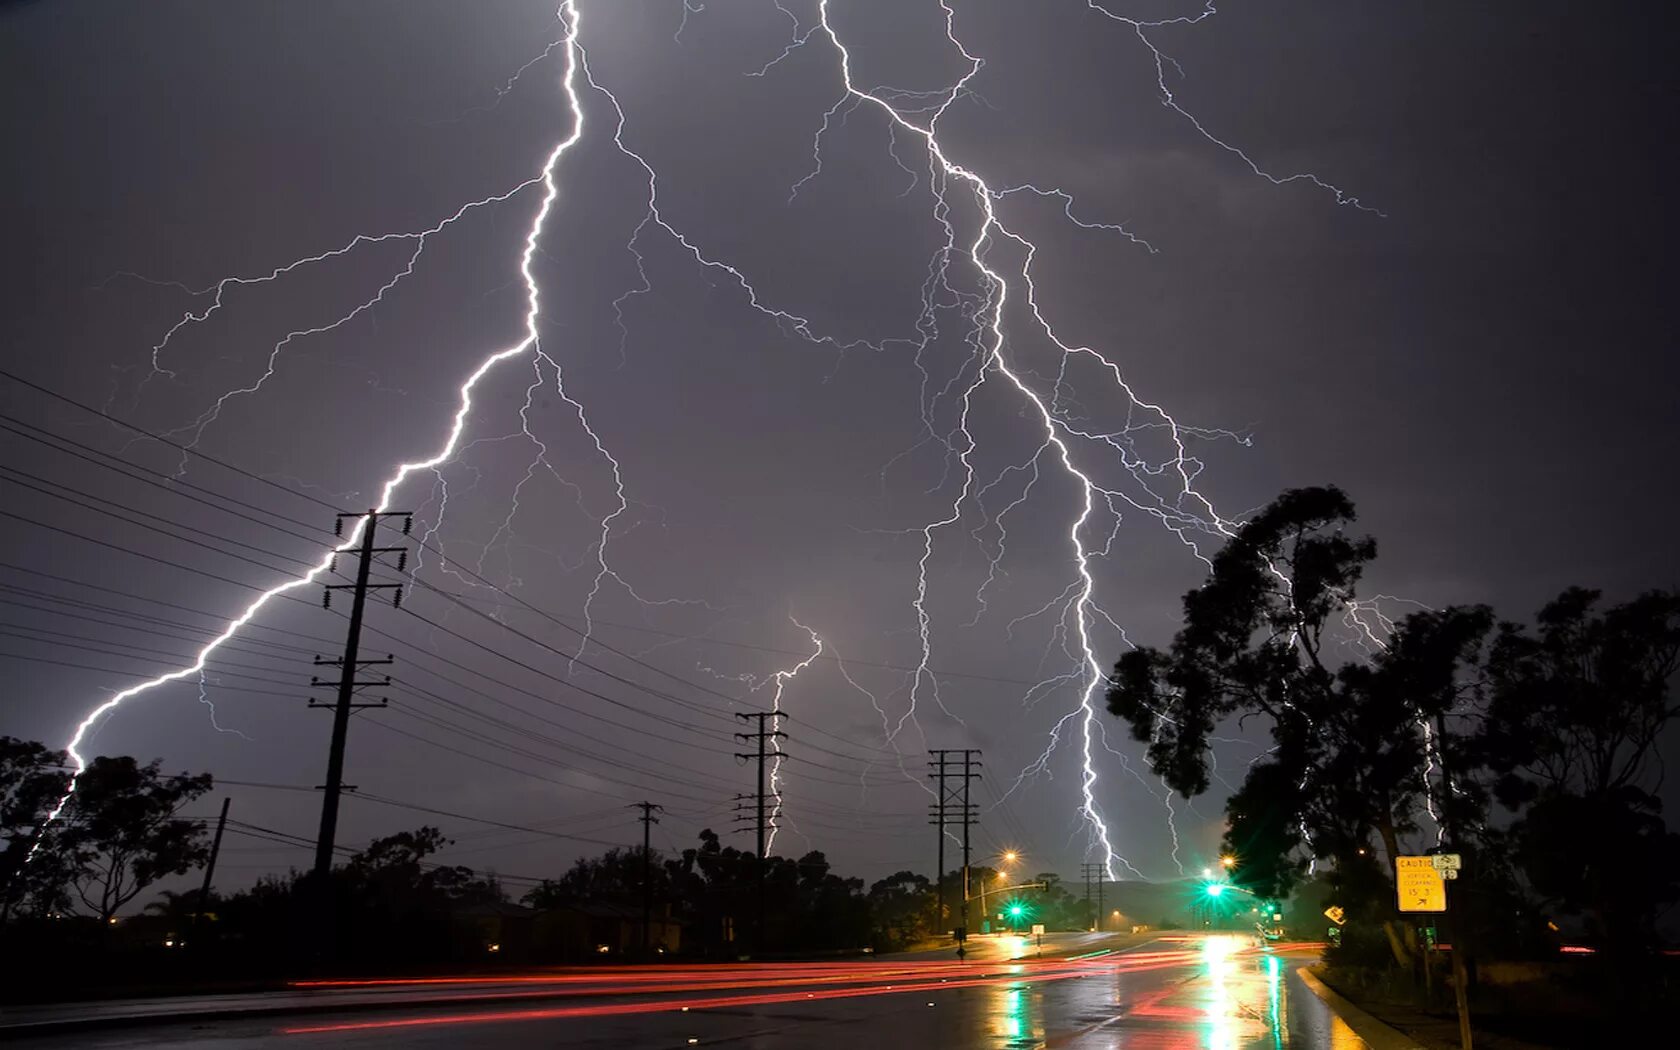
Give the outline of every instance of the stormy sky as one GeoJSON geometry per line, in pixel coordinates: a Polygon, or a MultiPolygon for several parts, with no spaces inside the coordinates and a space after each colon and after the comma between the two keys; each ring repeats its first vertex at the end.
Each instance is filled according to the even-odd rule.
{"type": "MultiPolygon", "coordinates": [[[[476,386],[456,456],[406,482],[393,505],[417,513],[404,606],[373,605],[363,649],[395,658],[387,708],[354,719],[340,844],[429,821],[456,838],[446,858],[520,877],[557,874],[579,852],[632,841],[628,802],[668,807],[655,845],[688,846],[700,827],[732,828],[732,795],[753,790],[732,714],[771,703],[780,682],[788,742],[778,852],[823,848],[848,873],[931,869],[925,749],[981,747],[980,858],[1019,847],[1033,870],[1077,871],[1093,843],[1079,814],[1079,582],[1070,534],[1082,488],[1045,441],[1031,403],[996,371],[980,372],[973,326],[964,322],[987,289],[965,253],[937,271],[943,241],[925,143],[844,97],[837,52],[821,34],[763,70],[814,22],[813,4],[710,0],[582,0],[581,129],[563,92],[555,3],[33,3],[0,6],[0,343],[4,368],[239,469],[189,455],[11,381],[0,383],[0,732],[61,744],[114,691],[177,666],[248,601],[318,559],[337,511],[368,507],[395,464],[431,456],[445,438],[468,374],[526,334],[527,288],[518,268],[555,144],[578,131],[530,261],[542,358],[522,352],[476,386]],[[649,182],[631,149],[657,171],[658,214],[688,242],[648,218],[649,182]]],[[[1528,3],[1245,3],[1148,31],[1181,114],[1163,104],[1151,50],[1127,27],[1074,0],[953,0],[954,31],[983,66],[939,120],[940,141],[995,191],[998,217],[1033,245],[1036,305],[1070,346],[1091,346],[1119,367],[1136,403],[1090,357],[1064,359],[1024,307],[1021,243],[994,237],[986,259],[1016,280],[1003,319],[1005,361],[1054,405],[1076,467],[1122,496],[1099,504],[1080,536],[1094,555],[1092,644],[1105,667],[1126,641],[1169,640],[1213,537],[1160,508],[1185,498],[1160,407],[1182,428],[1195,489],[1228,521],[1286,487],[1334,482],[1349,490],[1382,554],[1364,589],[1431,605],[1486,601],[1510,618],[1575,582],[1623,594],[1675,583],[1674,386],[1668,342],[1675,172],[1666,30],[1649,6],[1528,3]]],[[[306,707],[314,655],[337,656],[348,600],[323,611],[315,585],[272,603],[197,677],[130,699],[99,724],[85,749],[212,771],[235,817],[311,839],[330,716],[306,707]]],[[[1093,742],[1094,796],[1117,854],[1148,878],[1200,866],[1218,841],[1223,788],[1175,802],[1179,848],[1140,748],[1103,715],[1093,742]]],[[[883,90],[913,122],[968,70],[935,0],[854,0],[831,5],[858,87],[883,90]]],[[[229,843],[228,884],[308,862],[308,849],[252,837],[229,843]]],[[[964,253],[978,226],[975,195],[948,182],[949,217],[964,253]]],[[[1218,756],[1231,783],[1260,751],[1234,727],[1218,756]]],[[[1107,5],[1146,22],[1196,14],[1193,2],[1107,5]]]]}

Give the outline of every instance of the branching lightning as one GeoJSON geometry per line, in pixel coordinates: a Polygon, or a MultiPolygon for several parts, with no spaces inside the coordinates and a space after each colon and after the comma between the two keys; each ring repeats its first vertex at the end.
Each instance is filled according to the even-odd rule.
{"type": "MultiPolygon", "coordinates": [[[[567,0],[561,9],[565,24],[563,89],[573,121],[570,133],[551,149],[538,180],[544,187],[541,202],[527,233],[519,268],[528,292],[524,338],[485,357],[459,387],[459,404],[442,445],[431,457],[399,465],[383,484],[375,511],[389,510],[395,492],[412,473],[434,470],[454,455],[472,405],[472,393],[479,381],[501,363],[538,348],[539,290],[532,268],[543,226],[560,193],[554,172],[564,154],[583,137],[584,113],[576,90],[578,17],[574,0],[567,0]]],[[[121,690],[97,706],[78,724],[66,750],[79,776],[88,764],[79,749],[91,729],[106,715],[128,700],[203,671],[210,657],[275,598],[312,584],[328,570],[336,554],[354,548],[370,519],[358,518],[342,544],[325,554],[310,572],[276,586],[258,596],[213,639],[200,650],[193,664],[121,690]]],[[[75,782],[48,816],[48,824],[56,820],[74,793],[75,782]]],[[[238,278],[218,282],[216,300],[200,319],[221,305],[221,291],[238,278]]],[[[348,246],[313,258],[326,258],[372,238],[359,235],[348,246]]],[[[270,280],[311,260],[303,260],[275,270],[270,280]]],[[[154,350],[154,368],[157,356],[168,336],[154,350]]]]}
{"type": "MultiPolygon", "coordinates": [[[[947,41],[967,67],[955,81],[934,91],[863,85],[854,76],[854,55],[832,17],[830,0],[818,0],[809,24],[778,0],[772,5],[792,23],[789,44],[750,76],[767,77],[796,52],[820,46],[833,56],[840,93],[812,133],[812,168],[789,188],[790,204],[823,173],[824,139],[837,120],[859,113],[880,117],[890,160],[910,177],[906,196],[925,186],[942,242],[928,262],[920,310],[910,333],[871,340],[826,334],[799,311],[767,302],[740,267],[708,253],[661,210],[660,173],[628,139],[628,119],[618,97],[593,75],[580,35],[580,0],[564,0],[558,10],[561,37],[515,73],[497,99],[534,65],[558,52],[570,131],[549,151],[540,173],[497,195],[471,201],[423,231],[357,235],[340,246],[252,276],[228,277],[191,294],[212,297],[202,310],[187,313],[151,347],[151,371],[140,385],[176,374],[163,363],[177,333],[218,313],[232,288],[264,284],[375,243],[412,242],[406,263],[370,297],[332,321],[290,331],[272,346],[260,377],[223,395],[183,431],[195,446],[231,399],[258,394],[293,341],[337,329],[375,306],[416,268],[430,238],[476,209],[507,201],[541,183],[541,199],[525,235],[518,270],[527,294],[523,338],[483,357],[459,386],[456,411],[433,455],[398,465],[382,484],[376,508],[384,511],[412,474],[431,473],[438,507],[424,537],[437,537],[451,497],[444,469],[476,442],[462,443],[477,384],[506,361],[527,360],[533,370],[516,432],[534,449],[504,518],[479,557],[510,541],[524,488],[544,473],[583,500],[583,491],[556,468],[530,417],[533,396],[545,386],[566,404],[612,481],[613,499],[590,551],[594,576],[582,609],[585,626],[579,657],[594,635],[594,605],[610,582],[644,605],[687,604],[690,599],[646,598],[614,568],[608,553],[618,525],[632,504],[620,462],[591,423],[585,405],[567,389],[561,359],[541,345],[539,283],[532,270],[548,218],[560,197],[557,166],[585,134],[584,85],[611,108],[612,144],[645,178],[647,209],[625,245],[641,281],[612,302],[623,354],[628,335],[626,310],[653,289],[644,263],[644,238],[665,236],[705,271],[726,275],[750,307],[791,337],[836,351],[905,349],[920,374],[923,442],[944,449],[943,475],[927,492],[950,494],[938,515],[912,528],[922,541],[910,602],[919,650],[899,717],[839,665],[844,679],[871,701],[890,745],[929,702],[955,723],[963,722],[942,696],[932,663],[937,631],[929,603],[933,563],[943,535],[959,530],[981,545],[988,564],[969,627],[980,622],[1008,554],[1008,516],[1039,496],[1043,475],[1053,473],[1076,494],[1062,519],[1072,582],[1035,612],[1011,620],[1009,627],[1057,609],[1054,635],[1069,663],[1026,691],[1024,705],[1071,684],[1077,699],[1051,726],[1045,751],[1015,781],[1047,771],[1055,750],[1071,739],[1077,752],[1080,819],[1110,878],[1137,868],[1120,854],[1099,805],[1096,748],[1107,750],[1153,795],[1153,789],[1107,741],[1096,710],[1110,644],[1129,644],[1120,623],[1101,606],[1093,563],[1108,556],[1127,512],[1155,520],[1205,562],[1200,544],[1228,538],[1236,529],[1196,487],[1203,465],[1188,447],[1195,440],[1246,440],[1232,431],[1188,425],[1134,391],[1113,357],[1062,335],[1041,306],[1035,268],[1039,248],[1002,210],[1055,205],[1062,219],[1084,232],[1117,236],[1153,255],[1158,248],[1121,222],[1092,219],[1070,192],[1052,185],[995,186],[948,150],[940,125],[960,100],[971,98],[985,63],[961,42],[953,0],[938,0],[947,41]],[[987,481],[977,476],[978,406],[992,396],[1010,398],[1037,429],[1035,449],[987,481]],[[1074,395],[1071,368],[1092,367],[1127,405],[1117,426],[1086,419],[1074,395]],[[967,360],[942,381],[927,364],[945,317],[956,316],[967,360]],[[1049,345],[1050,367],[1034,368],[1009,324],[1012,315],[1029,317],[1032,337],[1049,345]],[[985,497],[1018,476],[1023,480],[1000,510],[988,514],[985,497]],[[900,156],[906,142],[926,156],[925,177],[900,156]],[[1163,438],[1167,453],[1151,455],[1141,442],[1163,438]],[[941,410],[955,412],[949,425],[937,421],[941,410]]],[[[1305,182],[1360,210],[1376,211],[1314,174],[1270,174],[1240,148],[1216,136],[1178,102],[1168,85],[1167,67],[1183,70],[1151,41],[1150,31],[1169,25],[1194,25],[1216,13],[1211,1],[1198,14],[1154,21],[1126,18],[1090,0],[1089,9],[1132,29],[1152,60],[1162,102],[1204,138],[1274,185],[1305,182]]],[[[191,665],[124,689],[97,706],[79,723],[67,749],[78,772],[86,766],[79,749],[99,720],[128,700],[204,671],[208,659],[275,598],[309,585],[326,572],[333,553],[356,546],[365,518],[309,572],[262,593],[205,646],[191,665]]],[[[822,637],[796,620],[815,650],[798,664],[769,675],[776,711],[790,682],[825,652],[822,637]]],[[[780,817],[783,762],[779,743],[769,779],[780,817]]],[[[676,41],[705,4],[681,0],[676,41]]],[[[1177,862],[1178,840],[1169,794],[1166,804],[1177,862]]],[[[1375,640],[1358,611],[1348,615],[1375,640]]]]}

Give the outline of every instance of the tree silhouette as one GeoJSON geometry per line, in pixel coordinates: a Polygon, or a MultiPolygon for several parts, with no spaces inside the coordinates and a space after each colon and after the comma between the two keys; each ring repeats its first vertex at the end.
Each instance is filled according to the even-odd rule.
{"type": "MultiPolygon", "coordinates": [[[[1474,671],[1493,616],[1481,606],[1420,613],[1402,621],[1390,643],[1366,663],[1333,661],[1328,654],[1328,632],[1343,622],[1364,567],[1375,555],[1375,541],[1345,535],[1356,515],[1351,500],[1329,487],[1287,491],[1244,526],[1214,558],[1209,580],[1184,598],[1184,624],[1167,652],[1144,647],[1124,654],[1115,668],[1107,698],[1110,711],[1129,722],[1134,738],[1148,743],[1148,761],[1170,786],[1188,797],[1207,790],[1211,733],[1225,720],[1264,719],[1274,743],[1267,760],[1254,765],[1229,803],[1225,847],[1241,857],[1244,886],[1263,897],[1284,896],[1304,870],[1307,855],[1335,859],[1338,872],[1369,871],[1368,846],[1376,838],[1391,870],[1404,836],[1414,831],[1429,788],[1426,725],[1445,718],[1474,689],[1474,671]]],[[[1388,921],[1389,942],[1398,960],[1410,957],[1381,878],[1349,881],[1350,906],[1388,921]]]]}
{"type": "Polygon", "coordinates": [[[1670,697],[1670,683],[1680,665],[1680,594],[1653,591],[1599,612],[1600,593],[1577,588],[1566,591],[1540,612],[1534,634],[1515,624],[1502,625],[1489,661],[1489,699],[1484,731],[1475,743],[1477,758],[1495,774],[1494,795],[1521,814],[1511,829],[1516,858],[1535,890],[1567,911],[1587,913],[1611,952],[1624,962],[1638,956],[1652,937],[1656,907],[1680,894],[1675,874],[1680,865],[1680,838],[1666,830],[1652,785],[1659,775],[1658,739],[1680,711],[1670,697]]]}
{"type": "Polygon", "coordinates": [[[39,881],[50,866],[43,857],[27,871],[25,865],[38,842],[47,816],[67,790],[71,776],[65,752],[52,750],[37,742],[0,735],[0,925],[6,921],[20,902],[40,892],[39,881]]]}
{"type": "Polygon", "coordinates": [[[127,902],[162,876],[183,874],[204,862],[208,852],[207,836],[199,823],[175,816],[181,807],[211,789],[211,776],[162,776],[158,760],[141,767],[132,757],[96,757],[82,774],[61,821],[49,835],[48,845],[66,871],[74,899],[102,922],[111,918],[127,902]]]}

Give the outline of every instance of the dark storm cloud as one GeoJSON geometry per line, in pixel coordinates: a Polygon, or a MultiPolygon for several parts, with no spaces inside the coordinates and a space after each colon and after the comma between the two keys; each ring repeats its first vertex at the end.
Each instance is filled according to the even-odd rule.
{"type": "MultiPolygon", "coordinates": [[[[1383,545],[1371,588],[1436,604],[1484,600],[1517,617],[1569,582],[1625,591],[1675,582],[1674,550],[1653,524],[1674,517],[1673,356],[1666,352],[1673,163],[1660,28],[1632,9],[1589,21],[1572,5],[1249,5],[1154,37],[1184,68],[1171,84],[1182,105],[1276,173],[1314,170],[1388,216],[1343,207],[1308,185],[1271,186],[1159,104],[1150,56],[1126,30],[1070,2],[958,4],[959,32],[988,65],[944,125],[952,151],[1003,186],[1029,181],[1075,192],[1081,218],[1121,222],[1160,251],[1057,222],[1055,206],[1011,197],[1004,213],[1040,240],[1040,299],[1069,339],[1109,350],[1142,394],[1190,423],[1250,433],[1253,447],[1203,442],[1207,487],[1230,515],[1297,484],[1341,483],[1383,545]]],[[[9,366],[151,428],[176,429],[253,375],[286,332],[327,323],[375,292],[408,256],[384,244],[265,288],[233,288],[225,311],[169,349],[178,377],[139,385],[158,337],[197,299],[122,272],[199,287],[341,244],[354,232],[415,229],[530,177],[570,125],[551,58],[498,99],[497,88],[556,36],[552,4],[114,5],[10,5],[0,40],[6,142],[1,330],[9,366]]],[[[813,348],[746,309],[739,290],[658,235],[641,242],[653,291],[629,300],[621,332],[612,303],[640,281],[626,243],[646,208],[638,170],[610,147],[611,108],[588,94],[586,138],[560,168],[561,196],[535,264],[544,299],[542,339],[623,470],[632,501],[613,542],[626,577],[644,595],[709,603],[644,608],[611,581],[597,610],[610,643],[708,688],[764,704],[747,684],[799,658],[813,625],[852,662],[815,664],[787,693],[795,725],[879,743],[880,721],[861,685],[897,718],[915,648],[909,604],[922,524],[949,506],[942,457],[918,442],[917,375],[905,354],[813,348]],[[683,640],[694,633],[787,653],[683,640]]],[[[584,4],[592,71],[624,101],[628,142],[661,170],[665,213],[710,253],[750,273],[762,295],[848,340],[904,333],[937,232],[927,215],[924,160],[901,135],[898,154],[923,182],[911,195],[878,116],[858,110],[833,129],[822,174],[783,202],[811,165],[811,134],[840,93],[832,54],[815,43],[753,78],[787,43],[787,23],[770,4],[712,2],[674,43],[676,3],[584,4]]],[[[409,279],[357,323],[288,346],[270,385],[206,430],[206,450],[339,503],[366,499],[390,464],[433,448],[470,361],[521,336],[517,250],[536,203],[528,192],[440,234],[409,279]]],[[[682,730],[694,712],[636,700],[659,718],[613,709],[429,627],[385,613],[374,624],[502,684],[399,652],[421,687],[523,726],[524,743],[474,722],[500,745],[379,712],[356,722],[350,780],[389,794],[529,823],[600,811],[633,796],[684,800],[672,841],[728,820],[728,794],[750,788],[728,741],[682,730]],[[413,731],[539,775],[540,779],[440,750],[399,733],[413,731]]],[[[1010,627],[1069,584],[1064,522],[1075,493],[1051,472],[1011,520],[1011,553],[971,629],[989,553],[960,526],[945,534],[932,578],[935,656],[949,717],[923,698],[930,746],[981,746],[1000,794],[1074,700],[1068,688],[1026,695],[1026,685],[1064,667],[1051,614],[1010,627]]],[[[546,387],[532,409],[562,476],[526,488],[511,543],[481,557],[530,461],[525,444],[507,439],[533,377],[528,365],[501,371],[484,386],[467,433],[481,442],[448,476],[451,517],[441,537],[465,565],[578,623],[613,479],[568,405],[546,387]]],[[[112,718],[95,743],[236,779],[317,784],[326,727],[302,708],[308,653],[239,654],[285,684],[222,679],[219,719],[256,743],[211,730],[194,685],[175,686],[112,718]]],[[[844,866],[872,873],[928,863],[920,792],[876,767],[859,817],[859,762],[803,752],[844,771],[789,765],[791,822],[844,866]]],[[[209,612],[231,612],[250,592],[11,521],[1,532],[10,560],[209,612]]],[[[864,80],[924,90],[961,74],[933,4],[835,4],[864,80]]],[[[1141,514],[1100,568],[1110,608],[1138,641],[1163,641],[1200,566],[1141,514]]],[[[82,711],[126,676],[21,662],[11,667],[0,731],[61,741],[82,711]]],[[[1074,767],[1066,749],[987,828],[1067,870],[1080,858],[1074,767]]],[[[174,498],[12,440],[4,462],[289,556],[309,557],[307,543],[186,509],[174,498]]],[[[1120,850],[1154,875],[1172,873],[1157,786],[1103,755],[1102,801],[1120,850]]],[[[6,498],[35,517],[240,580],[271,582],[283,571],[193,550],[40,498],[6,498]]],[[[977,402],[990,439],[976,456],[988,478],[1033,450],[1018,404],[990,389],[977,402]]],[[[420,595],[417,612],[563,677],[564,661],[420,595]]],[[[462,860],[544,875],[575,851],[566,843],[494,841],[462,860]]],[[[112,450],[123,437],[8,390],[3,409],[112,450]]],[[[190,478],[303,520],[328,513],[200,464],[190,478]]],[[[307,835],[312,801],[241,792],[241,809],[307,835]]],[[[329,640],[341,631],[310,595],[261,622],[329,640]]],[[[351,804],[344,841],[390,829],[394,814],[351,804]]],[[[510,610],[515,626],[563,650],[577,640],[555,624],[510,610]]],[[[1192,851],[1216,838],[1214,798],[1184,818],[1192,851]]],[[[106,640],[185,651],[189,643],[83,626],[106,640]]],[[[443,491],[417,481],[402,498],[433,516],[443,491]]],[[[712,698],[635,668],[629,677],[700,703],[712,698]]],[[[59,653],[70,663],[138,670],[110,653],[59,653]]],[[[428,580],[486,602],[498,597],[434,569],[428,580]]],[[[460,715],[410,696],[397,706],[458,723],[460,715]]],[[[128,454],[166,471],[175,457],[142,443],[128,454]]],[[[1234,745],[1221,757],[1234,771],[1253,751],[1234,745]]]]}

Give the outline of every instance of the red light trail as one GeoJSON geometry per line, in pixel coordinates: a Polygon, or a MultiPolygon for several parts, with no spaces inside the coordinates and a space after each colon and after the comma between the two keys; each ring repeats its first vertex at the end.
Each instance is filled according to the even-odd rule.
{"type": "Polygon", "coordinates": [[[301,989],[432,988],[524,984],[544,988],[467,996],[468,1001],[565,997],[634,996],[675,993],[710,993],[767,988],[786,989],[737,994],[594,1003],[294,1026],[281,1029],[284,1034],[315,1034],[461,1024],[489,1023],[678,1012],[1058,981],[1074,978],[1180,967],[1197,963],[1202,953],[1191,950],[1167,950],[1081,960],[1021,961],[994,964],[996,969],[975,973],[975,964],[943,963],[893,964],[808,964],[701,967],[667,967],[519,975],[497,977],[480,975],[437,978],[297,981],[290,986],[301,989]]]}

